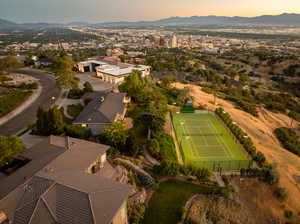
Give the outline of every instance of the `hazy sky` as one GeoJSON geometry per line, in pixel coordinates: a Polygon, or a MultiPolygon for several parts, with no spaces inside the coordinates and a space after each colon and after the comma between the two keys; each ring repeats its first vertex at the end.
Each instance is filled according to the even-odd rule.
{"type": "Polygon", "coordinates": [[[0,18],[6,19],[17,22],[59,22],[82,21],[95,22],[114,21],[154,20],[174,16],[191,16],[196,15],[203,16],[207,15],[242,16],[255,16],[265,14],[279,14],[285,12],[292,13],[300,13],[300,0],[0,0],[0,18]]]}

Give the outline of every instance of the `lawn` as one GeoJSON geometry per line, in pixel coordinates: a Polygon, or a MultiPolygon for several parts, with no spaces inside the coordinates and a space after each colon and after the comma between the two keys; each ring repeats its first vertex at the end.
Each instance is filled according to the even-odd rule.
{"type": "Polygon", "coordinates": [[[31,91],[27,91],[18,89],[8,89],[10,90],[5,90],[0,93],[0,117],[5,115],[14,109],[30,96],[32,93],[31,91]]]}
{"type": "Polygon", "coordinates": [[[242,168],[247,168],[249,165],[249,161],[246,154],[235,141],[223,124],[214,114],[185,114],[173,114],[173,121],[178,141],[182,151],[185,163],[202,167],[204,166],[216,171],[220,169],[227,170],[238,170],[242,168]]]}
{"type": "Polygon", "coordinates": [[[181,221],[183,207],[187,201],[190,197],[196,194],[208,194],[212,192],[215,188],[203,186],[200,186],[176,180],[170,180],[160,184],[159,188],[153,195],[147,207],[144,219],[143,224],[176,224],[181,221]]]}

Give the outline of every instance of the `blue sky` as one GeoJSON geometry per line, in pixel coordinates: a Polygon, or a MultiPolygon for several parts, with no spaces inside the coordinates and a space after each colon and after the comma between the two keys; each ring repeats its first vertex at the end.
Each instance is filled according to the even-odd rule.
{"type": "Polygon", "coordinates": [[[59,22],[82,21],[93,22],[116,21],[154,20],[174,16],[191,16],[196,15],[203,16],[207,15],[240,16],[255,16],[265,14],[279,14],[285,12],[292,13],[300,13],[300,0],[210,0],[0,0],[0,18],[7,19],[16,22],[59,22]]]}

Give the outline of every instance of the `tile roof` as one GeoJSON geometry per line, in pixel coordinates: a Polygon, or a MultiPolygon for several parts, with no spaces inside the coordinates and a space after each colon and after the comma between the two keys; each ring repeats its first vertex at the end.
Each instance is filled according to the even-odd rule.
{"type": "Polygon", "coordinates": [[[94,98],[84,109],[79,115],[73,123],[76,124],[105,124],[114,122],[117,115],[118,114],[122,115],[124,112],[126,108],[126,104],[124,102],[124,98],[126,97],[126,93],[109,93],[105,94],[100,92],[98,96],[94,96],[94,98]]]}
{"type": "MultiPolygon", "coordinates": [[[[12,220],[14,224],[56,223],[63,224],[85,224],[110,223],[132,190],[130,186],[119,183],[102,177],[98,177],[79,171],[74,172],[68,171],[67,172],[49,173],[36,174],[28,183],[18,188],[22,188],[13,216],[12,220]]],[[[15,192],[7,197],[6,201],[14,197],[15,192]]]]}
{"type": "Polygon", "coordinates": [[[90,163],[107,150],[108,146],[77,139],[53,136],[51,136],[45,140],[24,153],[33,160],[32,161],[6,179],[4,179],[4,185],[1,184],[0,189],[4,190],[3,186],[7,187],[9,183],[13,184],[14,188],[5,196],[0,200],[0,211],[4,211],[14,224],[52,224],[56,223],[63,224],[109,224],[117,213],[132,190],[130,186],[116,182],[112,180],[86,173],[83,171],[90,163]],[[13,177],[20,178],[23,174],[29,177],[17,182],[11,181],[13,177]],[[35,164],[32,170],[25,167],[32,163],[35,164]],[[22,173],[15,175],[18,171],[22,173]],[[47,160],[43,157],[50,157],[47,160]],[[51,155],[52,151],[56,152],[51,155]]]}

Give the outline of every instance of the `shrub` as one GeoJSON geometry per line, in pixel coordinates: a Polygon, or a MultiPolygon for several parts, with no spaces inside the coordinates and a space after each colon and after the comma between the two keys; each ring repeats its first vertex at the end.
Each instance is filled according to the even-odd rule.
{"type": "Polygon", "coordinates": [[[293,216],[293,212],[290,210],[285,210],[284,212],[284,216],[287,218],[291,218],[293,216]]]}
{"type": "Polygon", "coordinates": [[[272,166],[268,168],[264,168],[263,171],[264,169],[264,181],[270,184],[271,185],[277,184],[279,182],[279,178],[280,178],[279,174],[276,168],[272,166]]]}
{"type": "Polygon", "coordinates": [[[82,90],[78,88],[74,89],[71,89],[68,94],[68,98],[71,99],[80,99],[84,94],[85,93],[84,90],[82,90]]]}
{"type": "Polygon", "coordinates": [[[288,195],[286,189],[281,187],[278,187],[274,192],[274,196],[280,200],[281,201],[285,201],[288,197],[288,195]]]}
{"type": "Polygon", "coordinates": [[[128,203],[127,207],[128,211],[128,217],[129,223],[134,224],[139,224],[143,220],[146,208],[145,207],[143,204],[138,204],[128,203]]]}
{"type": "Polygon", "coordinates": [[[91,84],[89,83],[91,82],[86,81],[84,84],[84,89],[82,90],[86,93],[89,92],[93,92],[93,88],[91,84]]]}
{"type": "Polygon", "coordinates": [[[176,156],[175,145],[172,136],[169,135],[163,132],[158,132],[160,133],[156,133],[153,137],[159,143],[160,153],[160,154],[162,158],[163,159],[175,161],[177,160],[177,154],[176,156]]]}
{"type": "Polygon", "coordinates": [[[107,155],[113,159],[114,159],[120,154],[119,150],[113,147],[112,147],[108,149],[107,154],[107,155]]]}
{"type": "Polygon", "coordinates": [[[155,139],[149,139],[148,141],[147,139],[146,146],[152,156],[158,159],[160,159],[160,147],[159,142],[155,139]]]}
{"type": "Polygon", "coordinates": [[[71,137],[85,139],[89,137],[91,135],[89,131],[79,125],[69,125],[65,126],[65,131],[66,135],[71,137]]]}
{"type": "Polygon", "coordinates": [[[296,132],[291,129],[283,127],[284,128],[279,128],[274,131],[274,132],[276,136],[283,146],[283,147],[297,155],[300,156],[300,142],[298,139],[299,137],[296,132]]]}
{"type": "Polygon", "coordinates": [[[83,106],[80,104],[75,104],[71,105],[68,105],[67,107],[67,111],[68,115],[69,115],[74,118],[76,118],[80,113],[83,109],[83,106]]]}
{"type": "Polygon", "coordinates": [[[155,180],[149,176],[143,175],[138,175],[138,180],[141,186],[147,189],[151,188],[155,186],[155,180]]]}
{"type": "Polygon", "coordinates": [[[171,161],[163,160],[160,165],[158,165],[154,166],[153,170],[157,175],[164,176],[175,176],[179,174],[180,169],[180,165],[175,162],[171,161]]]}

